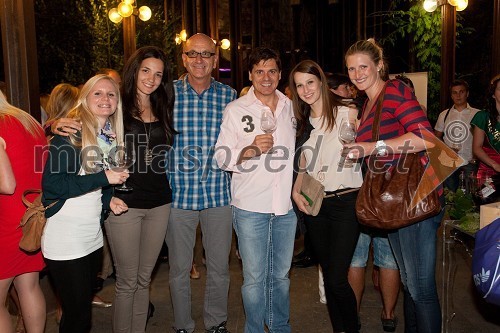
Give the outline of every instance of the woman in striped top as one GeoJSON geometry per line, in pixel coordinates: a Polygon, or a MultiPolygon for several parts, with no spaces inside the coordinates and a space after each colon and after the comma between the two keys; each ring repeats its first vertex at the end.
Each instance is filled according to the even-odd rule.
{"type": "MultiPolygon", "coordinates": [[[[402,153],[413,153],[423,151],[435,145],[423,139],[428,138],[427,133],[432,133],[432,129],[426,116],[411,89],[399,80],[388,80],[382,49],[372,40],[357,41],[350,47],[345,56],[349,77],[359,90],[365,91],[368,98],[363,108],[356,143],[351,145],[350,157],[357,158],[371,156],[383,156],[385,163],[395,163],[402,153]],[[372,127],[380,93],[383,95],[378,142],[372,142],[372,127]]],[[[395,231],[389,234],[389,241],[399,267],[404,289],[405,332],[432,333],[441,332],[441,313],[435,279],[436,241],[436,232],[442,217],[442,213],[435,216],[395,231]]]]}

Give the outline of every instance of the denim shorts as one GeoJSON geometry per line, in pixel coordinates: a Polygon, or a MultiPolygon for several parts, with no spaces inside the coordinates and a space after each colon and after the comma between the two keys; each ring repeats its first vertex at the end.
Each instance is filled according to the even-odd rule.
{"type": "Polygon", "coordinates": [[[382,268],[391,269],[398,269],[398,267],[393,253],[388,240],[387,236],[371,235],[367,233],[360,232],[359,238],[356,247],[351,263],[351,267],[366,267],[371,240],[373,240],[373,245],[374,265],[382,268]]]}

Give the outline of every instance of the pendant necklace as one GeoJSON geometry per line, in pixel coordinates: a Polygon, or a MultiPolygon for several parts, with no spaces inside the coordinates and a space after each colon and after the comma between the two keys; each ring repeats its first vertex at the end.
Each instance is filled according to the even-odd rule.
{"type": "Polygon", "coordinates": [[[143,124],[146,136],[146,147],[145,152],[144,159],[146,166],[150,166],[152,164],[153,156],[152,150],[149,145],[151,132],[152,123],[151,122],[151,116],[150,114],[149,130],[149,132],[146,128],[146,125],[144,121],[141,116],[141,120],[143,124]]]}

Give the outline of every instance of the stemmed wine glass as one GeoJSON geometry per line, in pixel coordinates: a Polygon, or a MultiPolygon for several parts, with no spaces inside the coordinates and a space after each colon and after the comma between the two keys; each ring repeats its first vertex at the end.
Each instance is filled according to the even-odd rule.
{"type": "MultiPolygon", "coordinates": [[[[354,120],[343,118],[340,125],[339,129],[338,134],[339,139],[342,144],[348,144],[354,142],[356,135],[356,128],[354,120]]],[[[345,155],[347,152],[345,148],[340,159],[338,166],[343,167],[349,168],[353,167],[353,160],[348,158],[347,159],[345,155]]]]}
{"type": "MultiPolygon", "coordinates": [[[[262,131],[267,134],[273,134],[276,129],[277,123],[276,125],[276,120],[273,113],[270,108],[267,107],[262,110],[261,117],[261,122],[260,126],[262,131]]],[[[271,147],[271,149],[266,152],[268,153],[273,153],[273,149],[271,147]]]]}
{"type": "MultiPolygon", "coordinates": [[[[110,156],[110,160],[111,170],[119,172],[123,172],[129,168],[135,163],[136,159],[136,154],[134,144],[132,141],[125,141],[124,145],[117,146],[114,156],[110,156]]],[[[117,191],[126,192],[132,191],[134,189],[131,187],[126,185],[126,181],[120,186],[115,188],[117,191]]]]}

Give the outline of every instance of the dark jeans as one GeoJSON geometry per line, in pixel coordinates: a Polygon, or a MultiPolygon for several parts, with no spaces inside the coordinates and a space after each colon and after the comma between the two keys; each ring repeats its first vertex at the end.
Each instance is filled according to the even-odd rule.
{"type": "Polygon", "coordinates": [[[399,229],[395,232],[389,233],[388,237],[399,267],[401,278],[404,288],[404,299],[405,333],[437,333],[441,332],[441,311],[438,297],[435,276],[437,231],[443,215],[443,211],[440,214],[409,226],[399,229]]]}
{"type": "Polygon", "coordinates": [[[100,269],[100,265],[102,254],[102,247],[88,255],[77,259],[60,261],[45,259],[49,272],[61,304],[62,312],[62,316],[59,328],[59,333],[88,333],[91,329],[91,321],[93,290],[97,274],[100,269]]]}
{"type": "Polygon", "coordinates": [[[348,272],[359,235],[359,226],[356,218],[355,207],[357,192],[353,192],[339,197],[333,197],[324,199],[320,212],[316,217],[305,215],[306,226],[312,242],[313,249],[323,271],[326,297],[331,322],[335,332],[357,332],[357,308],[355,295],[348,281],[348,272]]]}

